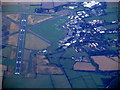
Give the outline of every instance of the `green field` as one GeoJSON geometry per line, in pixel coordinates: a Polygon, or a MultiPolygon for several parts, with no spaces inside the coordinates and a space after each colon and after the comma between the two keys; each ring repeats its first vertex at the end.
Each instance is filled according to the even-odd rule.
{"type": "Polygon", "coordinates": [[[38,74],[36,78],[25,78],[20,75],[19,76],[15,75],[12,77],[8,78],[4,78],[3,87],[6,88],[54,88],[52,87],[59,88],[70,88],[70,85],[68,81],[69,78],[70,83],[71,83],[73,88],[97,88],[95,87],[100,88],[104,88],[105,86],[102,80],[103,78],[106,79],[111,79],[112,76],[114,76],[114,73],[110,75],[111,74],[107,75],[102,75],[98,73],[88,72],[78,72],[66,69],[65,70],[67,75],[68,75],[68,80],[67,78],[65,75],[39,75],[38,74]],[[51,80],[52,78],[52,82],[51,80]]]}
{"type": "MultiPolygon", "coordinates": [[[[26,6],[22,5],[2,5],[2,11],[5,12],[24,12],[25,11],[24,7],[26,6]]],[[[27,10],[26,9],[26,11],[27,11],[27,10]]]]}
{"type": "Polygon", "coordinates": [[[60,18],[55,18],[42,24],[37,26],[33,26],[32,29],[34,32],[40,35],[53,42],[55,42],[59,40],[60,38],[61,40],[61,36],[62,37],[64,33],[63,34],[63,30],[61,30],[59,26],[65,22],[66,21],[66,17],[58,17],[60,18]]]}
{"type": "Polygon", "coordinates": [[[14,65],[15,66],[16,65],[16,61],[14,60],[12,60],[2,59],[2,65],[14,65]]]}
{"type": "MultiPolygon", "coordinates": [[[[75,62],[71,59],[68,59],[68,58],[72,58],[72,56],[77,57],[84,56],[88,56],[88,54],[84,52],[78,52],[80,53],[75,52],[75,50],[71,48],[67,48],[69,49],[65,49],[67,50],[65,51],[51,55],[49,55],[47,56],[50,62],[56,64],[60,64],[61,61],[61,64],[67,68],[72,68],[75,62]],[[67,58],[67,59],[59,59],[59,57],[63,57],[67,58]],[[52,57],[54,58],[49,58],[52,57]],[[62,55],[63,56],[61,56],[61,55],[62,55]]],[[[53,51],[52,48],[51,51],[53,51]]]]}
{"type": "Polygon", "coordinates": [[[111,22],[115,20],[118,20],[118,15],[116,13],[112,13],[110,14],[105,15],[101,16],[97,16],[84,19],[87,20],[93,20],[97,19],[106,20],[106,22],[111,22]]]}
{"type": "Polygon", "coordinates": [[[19,75],[18,76],[16,75],[12,76],[14,77],[9,78],[5,78],[4,80],[3,87],[6,88],[52,88],[52,85],[50,80],[50,76],[48,75],[38,75],[37,78],[25,78],[19,75]]]}
{"type": "Polygon", "coordinates": [[[11,46],[6,46],[6,47],[2,49],[2,56],[6,58],[3,58],[7,60],[10,59],[12,51],[16,51],[16,48],[15,48],[11,46]]]}
{"type": "Polygon", "coordinates": [[[2,49],[2,56],[6,56],[4,57],[10,58],[12,47],[4,47],[6,48],[2,49]]]}
{"type": "Polygon", "coordinates": [[[51,75],[51,79],[50,80],[50,76],[48,75],[37,75],[37,78],[25,78],[20,75],[19,76],[15,75],[13,77],[9,78],[4,78],[4,80],[3,87],[6,88],[54,88],[52,87],[59,88],[70,88],[69,82],[68,81],[65,75],[51,75]],[[53,82],[53,86],[52,84],[53,82]],[[52,79],[52,82],[51,80],[52,79]]]}
{"type": "Polygon", "coordinates": [[[118,34],[105,34],[104,37],[106,39],[118,39],[118,34]]]}
{"type": "Polygon", "coordinates": [[[105,27],[108,29],[117,29],[118,27],[118,25],[116,24],[112,24],[114,25],[106,25],[105,27]]]}
{"type": "Polygon", "coordinates": [[[119,49],[118,47],[112,47],[108,46],[107,48],[110,50],[111,50],[115,51],[119,49]]]}
{"type": "Polygon", "coordinates": [[[58,64],[59,66],[60,62],[59,64],[59,59],[58,58],[62,55],[62,51],[61,53],[53,54],[54,55],[49,55],[47,56],[50,63],[58,64]],[[49,57],[54,57],[52,58],[49,57]]]}
{"type": "Polygon", "coordinates": [[[28,6],[29,10],[30,13],[34,13],[36,8],[40,8],[40,6],[28,6]]]}
{"type": "Polygon", "coordinates": [[[85,52],[76,52],[73,48],[70,48],[66,49],[66,51],[64,55],[63,56],[63,57],[67,57],[71,58],[72,56],[76,57],[83,56],[87,56],[89,55],[85,52]]]}
{"type": "Polygon", "coordinates": [[[70,88],[70,85],[65,75],[53,75],[51,76],[54,84],[55,89],[56,88],[70,88]]]}
{"type": "Polygon", "coordinates": [[[100,79],[101,77],[99,76],[102,76],[91,72],[82,72],[74,71],[66,69],[65,70],[69,78],[71,83],[72,83],[73,87],[78,88],[96,88],[98,84],[99,85],[103,85],[102,81],[98,81],[102,79],[100,79]],[[96,74],[99,78],[99,79],[98,79],[94,77],[96,74]],[[96,86],[96,81],[98,83],[96,86]],[[92,79],[94,78],[95,80],[92,79]],[[93,76],[91,76],[92,74],[93,76]]]}
{"type": "Polygon", "coordinates": [[[73,85],[73,87],[80,88],[88,88],[85,82],[80,78],[72,80],[71,81],[73,85]],[[78,84],[79,82],[79,86],[78,84]]]}
{"type": "MultiPolygon", "coordinates": [[[[104,78],[105,79],[109,79],[109,80],[113,77],[115,73],[114,72],[110,74],[106,75],[100,74],[101,73],[89,72],[75,71],[72,70],[66,69],[65,70],[71,83],[74,89],[75,88],[103,88],[108,84],[110,83],[108,82],[104,83],[102,79],[104,78]]],[[[116,75],[118,75],[117,73],[116,75]]]]}
{"type": "Polygon", "coordinates": [[[14,13],[17,12],[21,12],[34,13],[35,12],[35,8],[39,8],[39,6],[35,6],[25,5],[2,5],[2,11],[5,12],[10,12],[14,13]]]}
{"type": "Polygon", "coordinates": [[[72,69],[74,65],[75,61],[74,61],[70,59],[61,59],[60,62],[64,68],[68,69],[72,69]]]}
{"type": "Polygon", "coordinates": [[[104,10],[106,11],[104,12],[112,12],[117,13],[118,12],[118,8],[109,8],[104,10]]]}
{"type": "Polygon", "coordinates": [[[53,50],[51,51],[53,51],[58,48],[58,42],[54,42],[56,43],[51,43],[53,44],[46,49],[49,51],[53,50]]]}
{"type": "Polygon", "coordinates": [[[3,55],[2,60],[2,65],[11,65],[15,66],[16,64],[16,60],[14,59],[15,60],[11,60],[11,57],[10,59],[12,51],[16,50],[14,47],[10,46],[6,46],[6,47],[2,49],[2,57],[3,55]],[[13,50],[13,48],[14,48],[14,49],[13,50]]]}
{"type": "Polygon", "coordinates": [[[50,58],[48,57],[49,62],[54,64],[58,64],[59,66],[59,62],[57,58],[50,58]]]}

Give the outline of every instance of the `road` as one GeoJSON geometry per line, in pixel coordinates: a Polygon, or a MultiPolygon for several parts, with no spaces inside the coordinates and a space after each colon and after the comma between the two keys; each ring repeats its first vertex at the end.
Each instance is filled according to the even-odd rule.
{"type": "Polygon", "coordinates": [[[23,14],[21,16],[20,23],[20,27],[18,41],[18,47],[17,52],[16,63],[15,74],[20,74],[20,73],[21,69],[20,71],[21,67],[21,63],[23,59],[23,51],[24,47],[25,35],[26,28],[27,22],[27,15],[23,14]]]}
{"type": "Polygon", "coordinates": [[[17,25],[19,25],[19,22],[17,22],[9,17],[5,16],[3,16],[3,17],[17,25]]]}

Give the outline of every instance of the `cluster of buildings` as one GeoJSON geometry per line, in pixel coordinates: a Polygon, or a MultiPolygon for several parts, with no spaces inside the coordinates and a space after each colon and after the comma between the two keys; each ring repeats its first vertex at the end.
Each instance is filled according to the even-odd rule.
{"type": "Polygon", "coordinates": [[[85,7],[91,8],[96,6],[100,6],[103,5],[99,2],[95,1],[91,1],[89,2],[83,2],[82,6],[83,5],[85,7]]]}
{"type": "MultiPolygon", "coordinates": [[[[59,48],[67,49],[68,48],[72,47],[76,52],[80,52],[83,51],[88,52],[95,51],[95,52],[107,50],[107,44],[109,47],[109,40],[106,40],[104,37],[105,34],[116,33],[118,32],[115,30],[111,32],[110,30],[109,30],[104,26],[106,22],[105,20],[96,19],[94,20],[88,20],[90,21],[85,20],[85,18],[92,17],[94,13],[96,16],[100,16],[105,14],[105,13],[101,11],[103,11],[105,10],[99,7],[103,3],[92,1],[89,3],[87,3],[85,2],[81,4],[85,7],[91,8],[88,12],[88,8],[87,10],[80,10],[74,13],[72,14],[74,15],[69,15],[68,17],[69,21],[65,23],[62,27],[65,29],[63,30],[67,30],[66,37],[63,39],[58,42],[60,42],[59,44],[59,48]],[[100,8],[92,8],[93,7],[95,6],[97,6],[100,8]],[[102,13],[101,15],[100,12],[102,13]]],[[[114,46],[116,45],[117,41],[114,41],[114,46]]]]}
{"type": "Polygon", "coordinates": [[[87,62],[88,63],[89,62],[89,58],[84,56],[76,57],[72,56],[72,60],[74,60],[76,62],[87,62]]]}

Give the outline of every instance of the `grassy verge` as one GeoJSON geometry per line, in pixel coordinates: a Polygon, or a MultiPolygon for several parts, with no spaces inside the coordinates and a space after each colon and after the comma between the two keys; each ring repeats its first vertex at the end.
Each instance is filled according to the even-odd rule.
{"type": "Polygon", "coordinates": [[[104,37],[106,39],[118,39],[118,35],[116,34],[105,34],[104,37]]]}
{"type": "Polygon", "coordinates": [[[2,61],[2,65],[11,65],[15,66],[16,64],[15,60],[11,60],[3,59],[2,61]]]}

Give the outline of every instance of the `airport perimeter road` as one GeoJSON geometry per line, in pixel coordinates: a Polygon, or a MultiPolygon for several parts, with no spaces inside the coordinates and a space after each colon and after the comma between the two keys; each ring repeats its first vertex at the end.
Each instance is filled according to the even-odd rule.
{"type": "Polygon", "coordinates": [[[24,47],[25,37],[25,32],[27,29],[26,30],[27,20],[27,15],[26,14],[22,14],[21,16],[20,23],[20,27],[18,41],[18,47],[17,52],[16,63],[15,74],[20,74],[21,69],[20,71],[21,67],[21,63],[23,59],[23,55],[24,51],[23,53],[24,49],[23,51],[24,47]]]}

